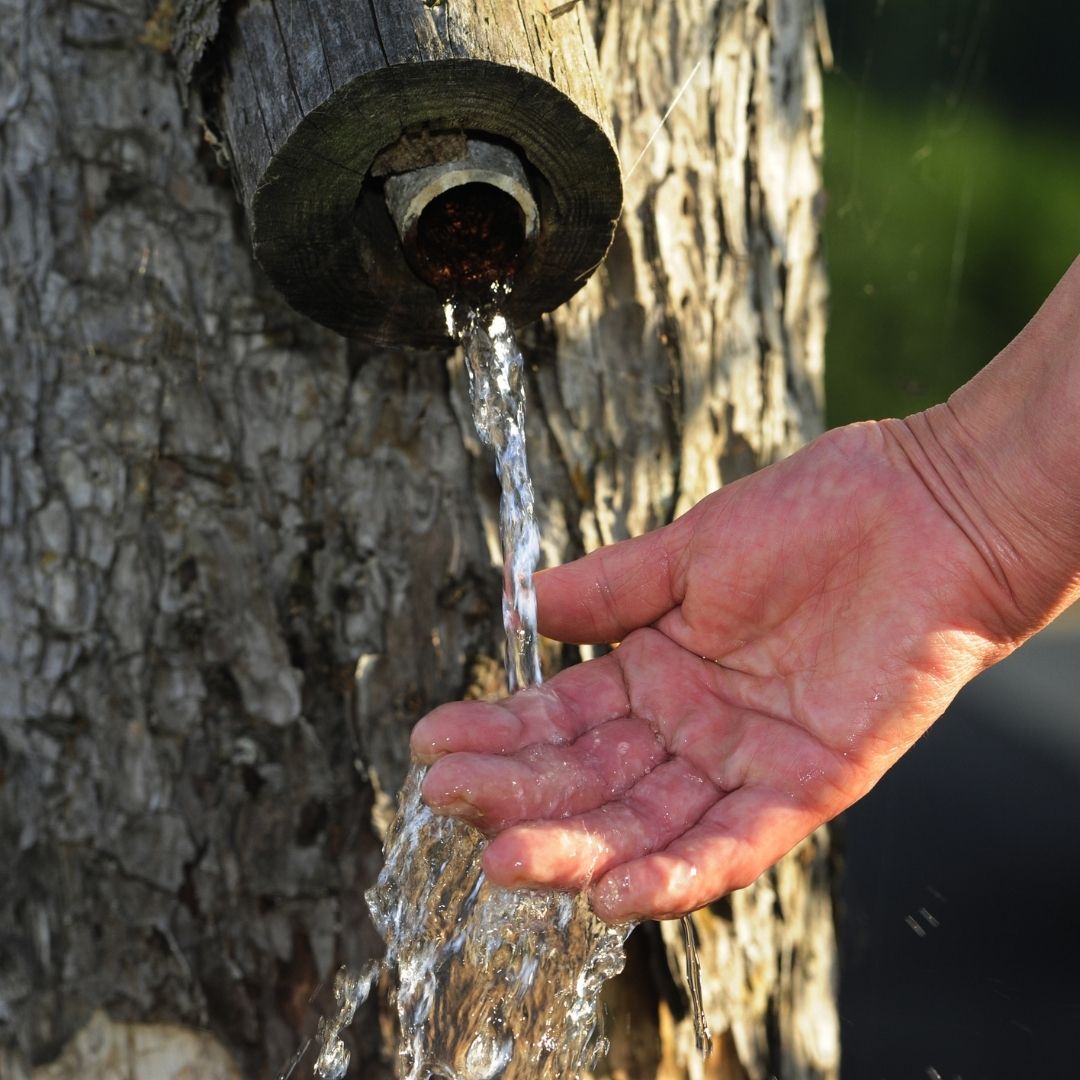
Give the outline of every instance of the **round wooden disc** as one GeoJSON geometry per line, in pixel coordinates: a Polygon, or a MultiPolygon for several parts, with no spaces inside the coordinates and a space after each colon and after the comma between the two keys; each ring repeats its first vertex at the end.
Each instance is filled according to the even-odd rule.
{"type": "Polygon", "coordinates": [[[372,160],[406,133],[421,129],[466,131],[510,142],[526,162],[540,212],[540,231],[513,284],[510,318],[519,326],[560,305],[580,288],[602,260],[611,241],[621,205],[620,164],[607,133],[557,88],[530,73],[490,61],[449,59],[381,68],[356,77],[303,118],[276,152],[259,181],[250,207],[255,255],[277,287],[297,310],[345,335],[392,344],[426,346],[445,343],[447,335],[440,297],[409,269],[382,194],[380,181],[370,175],[372,160]]]}

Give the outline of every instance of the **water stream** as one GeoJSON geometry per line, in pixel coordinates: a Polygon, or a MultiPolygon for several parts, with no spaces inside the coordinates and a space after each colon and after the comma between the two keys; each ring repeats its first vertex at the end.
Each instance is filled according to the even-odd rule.
{"type": "MultiPolygon", "coordinates": [[[[593,917],[583,899],[557,893],[509,891],[490,886],[479,869],[484,839],[468,825],[432,815],[419,801],[420,770],[414,768],[407,781],[400,814],[387,839],[385,868],[369,899],[378,928],[387,942],[387,959],[398,967],[397,1007],[402,1033],[403,1074],[411,1080],[437,1075],[456,1080],[569,1078],[586,1068],[602,1043],[595,1039],[598,995],[603,982],[622,968],[625,928],[610,928],[593,917]]],[[[448,322],[464,348],[474,420],[480,439],[494,451],[501,486],[500,527],[504,555],[503,609],[510,690],[540,682],[532,575],[540,549],[525,449],[523,360],[508,324],[498,312],[459,308],[448,310],[448,322]]]]}
{"type": "MultiPolygon", "coordinates": [[[[400,1028],[400,1074],[410,1080],[568,1080],[588,1068],[605,1045],[597,1035],[597,999],[603,983],[623,968],[626,927],[610,928],[591,915],[584,898],[558,893],[502,890],[487,882],[479,866],[485,839],[467,824],[430,813],[420,799],[423,768],[413,767],[405,780],[397,816],[386,837],[384,870],[367,897],[375,924],[386,941],[385,964],[391,973],[400,1028]]],[[[512,690],[540,682],[532,577],[540,548],[525,453],[523,360],[506,320],[496,312],[459,308],[447,313],[465,352],[474,417],[481,440],[494,450],[502,489],[500,523],[504,554],[503,599],[508,681],[512,690]]],[[[338,1035],[364,994],[352,990],[363,981],[345,979],[339,999],[340,1012],[320,1029],[322,1050],[315,1074],[329,1080],[343,1076],[349,1061],[338,1035]]]]}
{"type": "Polygon", "coordinates": [[[542,682],[537,644],[536,609],[532,578],[539,559],[540,543],[525,443],[525,395],[523,358],[507,319],[495,310],[480,311],[470,306],[447,304],[446,311],[449,332],[463,342],[474,423],[482,443],[494,452],[500,487],[500,534],[503,556],[503,586],[502,605],[506,644],[506,667],[510,692],[542,682]]]}
{"type": "MultiPolygon", "coordinates": [[[[422,767],[412,767],[400,795],[398,814],[386,837],[384,870],[366,897],[375,923],[386,943],[385,966],[389,969],[400,1027],[399,1074],[409,1080],[570,1080],[591,1067],[607,1047],[598,1030],[598,999],[603,983],[623,968],[627,926],[611,927],[594,918],[583,896],[552,892],[504,890],[487,883],[479,865],[485,842],[480,833],[456,819],[436,816],[421,802],[422,767]]],[[[511,691],[541,682],[532,576],[540,550],[525,448],[523,359],[507,321],[496,310],[447,305],[448,325],[464,347],[474,421],[481,440],[494,451],[501,486],[500,529],[503,548],[503,611],[508,682],[511,691]]],[[[356,978],[340,972],[335,989],[340,1012],[319,1025],[321,1052],[315,1073],[322,1080],[340,1080],[348,1068],[348,1054],[338,1036],[369,992],[378,970],[371,966],[356,978]]],[[[693,954],[693,930],[687,925],[688,957],[693,954]]],[[[699,993],[694,1014],[701,1018],[699,993]]]]}

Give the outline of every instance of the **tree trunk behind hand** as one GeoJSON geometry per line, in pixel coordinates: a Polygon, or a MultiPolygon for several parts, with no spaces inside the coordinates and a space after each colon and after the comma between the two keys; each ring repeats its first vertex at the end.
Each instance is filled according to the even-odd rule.
{"type": "MultiPolygon", "coordinates": [[[[361,898],[380,866],[379,840],[405,765],[408,726],[439,701],[498,689],[500,657],[494,478],[469,426],[460,357],[352,345],[289,311],[253,266],[240,214],[195,100],[183,108],[167,52],[213,32],[216,4],[162,4],[150,15],[129,0],[92,4],[0,1],[0,342],[0,953],[0,1076],[146,1076],[151,1049],[205,1077],[276,1077],[310,1032],[334,970],[380,952],[361,898]]],[[[824,300],[819,237],[821,99],[810,3],[793,0],[609,0],[592,11],[627,181],[624,217],[607,262],[574,300],[524,334],[530,361],[529,438],[548,563],[661,524],[719,485],[786,454],[819,429],[824,300]]],[[[631,942],[628,972],[608,989],[609,1076],[835,1077],[837,1058],[827,840],[819,834],[759,882],[696,917],[715,1053],[704,1067],[693,1052],[674,924],[642,928],[631,942]]],[[[370,1008],[352,1027],[354,1076],[391,1076],[387,1026],[370,1008]]],[[[549,649],[548,670],[577,653],[549,649]]]]}

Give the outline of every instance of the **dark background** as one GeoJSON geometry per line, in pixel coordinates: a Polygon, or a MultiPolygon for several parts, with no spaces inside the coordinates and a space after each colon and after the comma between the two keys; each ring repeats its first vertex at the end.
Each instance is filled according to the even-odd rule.
{"type": "Polygon", "coordinates": [[[845,1080],[922,1080],[939,1075],[944,1080],[1062,1080],[1080,1075],[1076,1046],[1080,1022],[1080,725],[1075,704],[1079,697],[1080,618],[1072,627],[1038,639],[972,683],[924,738],[847,817],[848,868],[841,912],[842,971],[841,1016],[845,1080]]]}
{"type": "MultiPolygon", "coordinates": [[[[836,64],[826,83],[827,242],[832,295],[826,369],[829,423],[908,413],[943,399],[1008,342],[1080,251],[1080,4],[1040,0],[829,0],[826,4],[836,64]]],[[[841,914],[842,962],[841,1012],[845,1080],[1008,1080],[1080,1076],[1075,1044],[1080,1024],[1080,643],[1080,614],[1074,612],[964,690],[953,707],[863,802],[845,816],[847,868],[841,914]]]]}

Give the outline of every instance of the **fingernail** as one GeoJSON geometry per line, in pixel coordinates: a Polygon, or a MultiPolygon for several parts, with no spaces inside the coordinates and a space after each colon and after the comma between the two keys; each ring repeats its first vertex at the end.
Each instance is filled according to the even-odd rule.
{"type": "Polygon", "coordinates": [[[609,925],[614,926],[641,922],[645,920],[645,916],[635,913],[615,913],[608,911],[598,910],[594,903],[590,903],[594,914],[598,918],[609,925]]]}
{"type": "Polygon", "coordinates": [[[425,733],[424,729],[428,726],[424,717],[414,728],[410,738],[410,751],[414,760],[422,764],[429,765],[448,752],[449,737],[445,734],[440,738],[435,738],[425,733]]]}
{"type": "Polygon", "coordinates": [[[643,916],[634,912],[618,910],[623,891],[629,884],[628,878],[614,879],[607,877],[589,893],[590,905],[597,917],[610,924],[641,921],[643,916]]]}
{"type": "Polygon", "coordinates": [[[483,815],[481,810],[469,802],[462,800],[451,800],[437,803],[425,800],[432,811],[437,814],[456,817],[469,821],[479,820],[483,815]]]}

